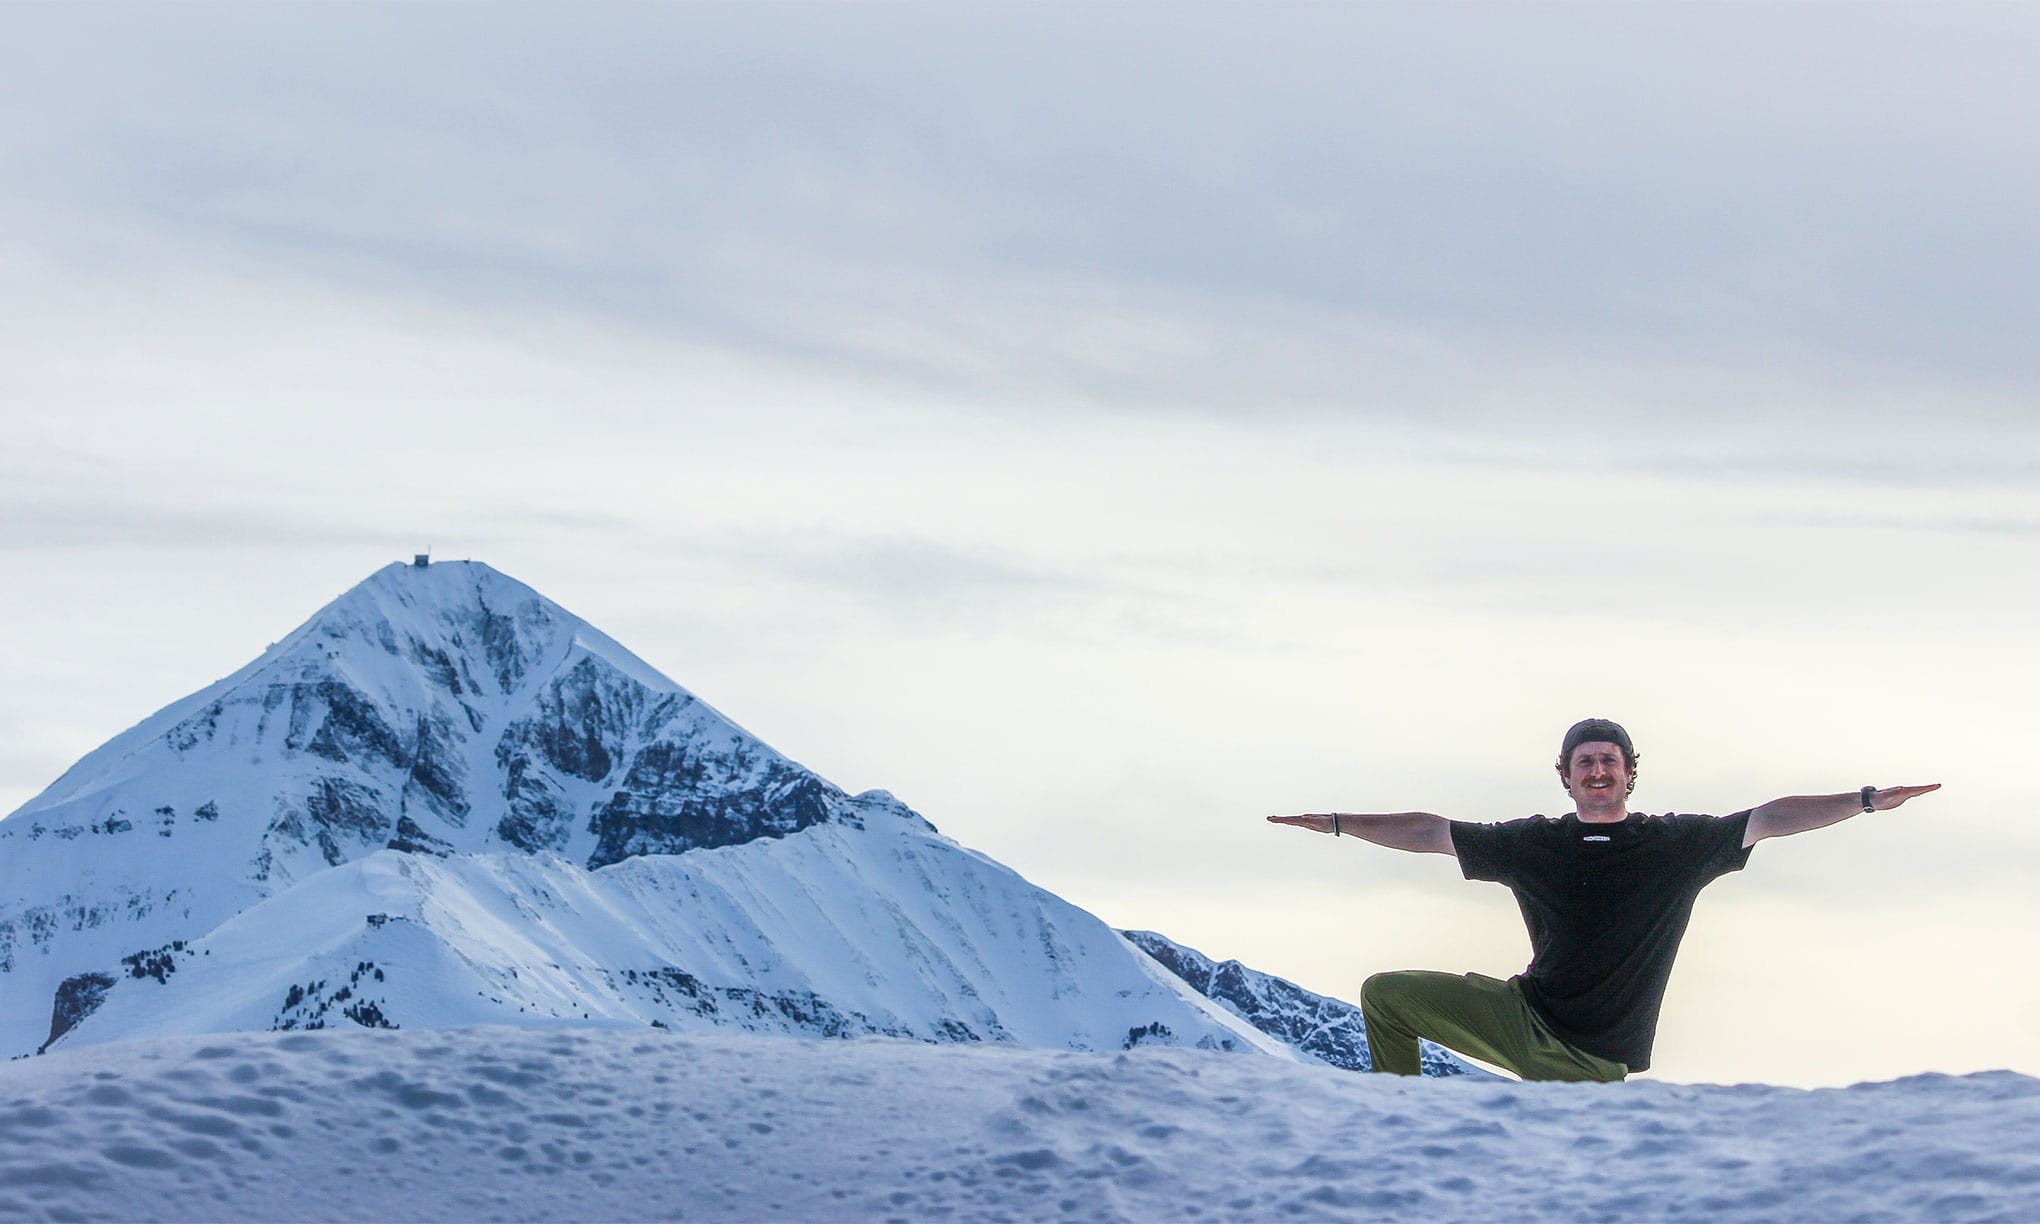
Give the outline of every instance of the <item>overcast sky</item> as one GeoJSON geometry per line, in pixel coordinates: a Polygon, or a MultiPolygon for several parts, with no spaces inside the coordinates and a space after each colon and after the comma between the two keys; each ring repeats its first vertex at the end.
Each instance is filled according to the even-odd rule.
{"type": "Polygon", "coordinates": [[[1264,825],[1272,811],[1424,809],[1484,821],[1567,807],[1548,768],[1564,726],[1589,714],[1624,720],[1644,753],[1639,808],[1726,812],[1786,793],[1941,780],[1948,789],[1892,815],[1769,844],[1704,897],[1668,1000],[1656,1076],[1817,1083],[2006,1066],[2040,1074],[2033,610],[2040,587],[2040,147],[2040,7],[2006,5],[585,5],[0,6],[0,746],[0,810],[12,810],[112,733],[236,668],[378,566],[420,550],[487,561],[580,613],[781,750],[849,789],[890,788],[952,835],[1121,926],[1147,927],[1348,999],[1375,969],[1520,970],[1528,945],[1505,891],[1459,881],[1454,865],[1264,825]]]}

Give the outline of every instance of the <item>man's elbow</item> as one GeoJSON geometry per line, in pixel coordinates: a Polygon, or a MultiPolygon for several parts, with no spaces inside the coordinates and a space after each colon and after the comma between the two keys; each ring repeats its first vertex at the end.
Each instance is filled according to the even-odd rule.
{"type": "Polygon", "coordinates": [[[1752,813],[1747,822],[1745,834],[1741,844],[1745,848],[1753,846],[1760,841],[1798,831],[1794,828],[1786,826],[1775,816],[1758,809],[1752,813]]]}
{"type": "Polygon", "coordinates": [[[1456,851],[1452,840],[1449,822],[1440,819],[1425,829],[1419,845],[1415,847],[1419,852],[1439,854],[1456,857],[1456,851]]]}

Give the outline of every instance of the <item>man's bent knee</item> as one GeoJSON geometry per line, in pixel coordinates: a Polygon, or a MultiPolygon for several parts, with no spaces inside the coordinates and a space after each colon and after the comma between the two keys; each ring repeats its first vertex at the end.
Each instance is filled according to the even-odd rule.
{"type": "Polygon", "coordinates": [[[1406,1075],[1420,1074],[1421,1066],[1417,1035],[1411,1025],[1408,1005],[1412,986],[1419,976],[1418,971],[1393,971],[1373,974],[1362,983],[1361,1005],[1366,1027],[1371,1070],[1406,1075]]]}
{"type": "Polygon", "coordinates": [[[1410,971],[1385,971],[1372,974],[1363,982],[1361,996],[1363,1000],[1382,997],[1386,994],[1395,993],[1399,979],[1406,977],[1410,971]]]}
{"type": "Polygon", "coordinates": [[[1403,1001],[1419,993],[1426,979],[1441,976],[1430,971],[1420,970],[1382,971],[1372,975],[1363,982],[1361,993],[1362,1008],[1383,1011],[1395,1008],[1403,1001]]]}

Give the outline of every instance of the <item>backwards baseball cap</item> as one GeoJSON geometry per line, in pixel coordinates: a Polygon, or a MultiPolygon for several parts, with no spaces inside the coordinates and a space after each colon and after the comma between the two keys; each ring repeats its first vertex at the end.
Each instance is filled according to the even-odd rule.
{"type": "Polygon", "coordinates": [[[1599,718],[1590,718],[1574,724],[1565,734],[1558,760],[1559,768],[1564,769],[1569,763],[1573,752],[1580,744],[1602,742],[1613,743],[1622,749],[1626,761],[1633,762],[1636,754],[1631,740],[1625,729],[1613,721],[1599,718]]]}

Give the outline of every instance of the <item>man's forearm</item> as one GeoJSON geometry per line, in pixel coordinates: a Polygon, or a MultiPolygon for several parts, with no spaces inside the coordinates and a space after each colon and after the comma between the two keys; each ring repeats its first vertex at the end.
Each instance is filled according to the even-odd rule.
{"type": "Polygon", "coordinates": [[[1819,828],[1842,821],[1863,811],[1861,793],[1852,791],[1833,795],[1789,796],[1773,800],[1753,809],[1745,845],[1765,838],[1783,836],[1819,828]]]}
{"type": "Polygon", "coordinates": [[[1358,837],[1385,847],[1419,853],[1453,854],[1448,821],[1437,815],[1421,812],[1382,814],[1336,813],[1336,827],[1339,834],[1358,837]]]}
{"type": "Polygon", "coordinates": [[[1832,795],[1784,797],[1753,809],[1743,844],[1747,846],[1769,837],[1783,836],[1833,824],[1862,812],[1867,807],[1880,812],[1893,810],[1911,799],[1939,789],[1940,783],[1874,788],[1832,795]]]}

